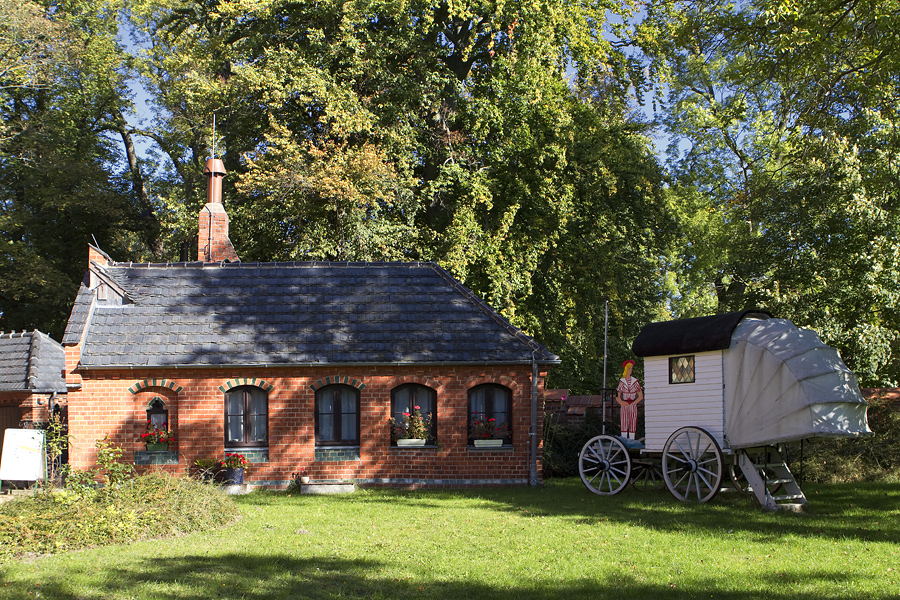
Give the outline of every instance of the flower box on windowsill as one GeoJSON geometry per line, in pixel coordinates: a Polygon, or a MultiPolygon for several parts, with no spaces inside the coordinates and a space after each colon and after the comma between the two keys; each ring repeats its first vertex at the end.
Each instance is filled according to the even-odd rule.
{"type": "Polygon", "coordinates": [[[163,452],[168,451],[168,443],[146,443],[146,452],[163,452]]]}
{"type": "Polygon", "coordinates": [[[503,439],[475,439],[473,442],[475,448],[499,448],[503,446],[503,439]]]}
{"type": "Polygon", "coordinates": [[[425,439],[417,438],[405,438],[403,439],[398,439],[396,443],[398,447],[423,447],[427,441],[425,439]]]}

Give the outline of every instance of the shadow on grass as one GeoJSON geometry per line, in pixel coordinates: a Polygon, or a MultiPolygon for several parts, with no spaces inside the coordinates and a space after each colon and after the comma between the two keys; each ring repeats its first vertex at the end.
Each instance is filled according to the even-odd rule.
{"type": "MultiPolygon", "coordinates": [[[[758,591],[723,591],[713,577],[684,589],[665,582],[650,584],[638,581],[629,574],[618,577],[613,581],[587,581],[583,583],[542,583],[501,588],[479,583],[380,578],[381,563],[373,561],[351,561],[335,559],[300,559],[283,554],[265,556],[232,554],[218,557],[191,556],[133,561],[107,571],[89,592],[77,589],[69,582],[81,574],[68,571],[68,578],[51,579],[39,585],[11,584],[0,579],[1,596],[10,600],[23,600],[38,597],[50,600],[81,600],[107,598],[152,598],[158,600],[197,600],[215,598],[240,598],[252,600],[359,598],[440,598],[541,600],[545,598],[589,599],[606,598],[664,598],[678,600],[697,597],[698,593],[715,590],[715,597],[722,600],[747,600],[758,597],[758,591]]],[[[790,590],[792,584],[822,577],[839,586],[841,582],[832,573],[800,574],[786,570],[771,576],[784,585],[784,594],[767,594],[767,598],[800,600],[843,597],[836,590],[836,595],[806,594],[790,590]]]]}
{"type": "MultiPolygon", "coordinates": [[[[340,504],[360,502],[408,506],[412,508],[432,508],[469,510],[473,499],[482,501],[496,510],[507,512],[523,518],[549,516],[569,518],[582,526],[602,522],[635,524],[662,532],[706,531],[718,534],[743,533],[759,541],[774,540],[789,536],[860,540],[866,542],[900,543],[900,485],[873,483],[807,486],[809,504],[806,512],[798,514],[786,512],[764,513],[754,499],[735,493],[719,494],[713,501],[704,504],[679,502],[664,489],[642,492],[629,488],[614,496],[598,496],[588,492],[579,479],[551,479],[544,488],[489,488],[474,490],[370,490],[356,496],[350,495],[333,499],[340,504]],[[468,502],[456,502],[464,497],[468,502]]],[[[249,501],[267,502],[264,496],[249,501]]]]}

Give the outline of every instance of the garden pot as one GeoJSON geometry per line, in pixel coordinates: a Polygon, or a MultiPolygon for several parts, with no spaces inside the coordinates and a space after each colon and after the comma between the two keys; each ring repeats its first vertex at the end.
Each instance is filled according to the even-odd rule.
{"type": "Polygon", "coordinates": [[[474,439],[474,446],[477,448],[497,448],[502,447],[503,443],[503,439],[474,439]]]}
{"type": "Polygon", "coordinates": [[[225,484],[243,484],[244,468],[226,468],[222,471],[224,472],[225,484]]]}
{"type": "Polygon", "coordinates": [[[426,440],[418,438],[406,438],[402,439],[397,439],[397,447],[421,447],[425,445],[426,440]]]}
{"type": "Polygon", "coordinates": [[[159,452],[168,451],[168,443],[146,443],[146,450],[149,452],[159,452]]]}
{"type": "Polygon", "coordinates": [[[301,484],[308,484],[310,481],[310,477],[308,476],[301,476],[300,479],[301,484]]]}

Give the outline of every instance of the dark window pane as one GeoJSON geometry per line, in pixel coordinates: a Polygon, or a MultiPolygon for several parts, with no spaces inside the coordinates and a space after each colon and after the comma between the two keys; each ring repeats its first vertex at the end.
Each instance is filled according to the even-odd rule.
{"type": "Polygon", "coordinates": [[[359,404],[359,396],[357,390],[349,386],[336,384],[324,387],[316,392],[316,442],[331,445],[350,445],[358,442],[359,404]]]}
{"type": "Polygon", "coordinates": [[[318,436],[321,441],[334,441],[334,415],[320,414],[319,419],[319,431],[318,436]]]}
{"type": "Polygon", "coordinates": [[[226,423],[226,443],[233,445],[264,445],[268,438],[268,397],[266,392],[260,388],[249,386],[244,386],[232,390],[227,393],[225,399],[226,423]]]}

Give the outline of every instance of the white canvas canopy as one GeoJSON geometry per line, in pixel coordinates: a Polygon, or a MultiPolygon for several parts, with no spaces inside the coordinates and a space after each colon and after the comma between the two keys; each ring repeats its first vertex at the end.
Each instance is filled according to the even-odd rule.
{"type": "Polygon", "coordinates": [[[871,433],[867,425],[866,412],[867,405],[860,392],[855,376],[843,362],[835,349],[825,345],[813,331],[798,328],[787,319],[745,318],[735,328],[729,349],[723,352],[723,371],[725,386],[725,436],[730,447],[739,448],[774,444],[814,437],[857,436],[871,433]]]}

